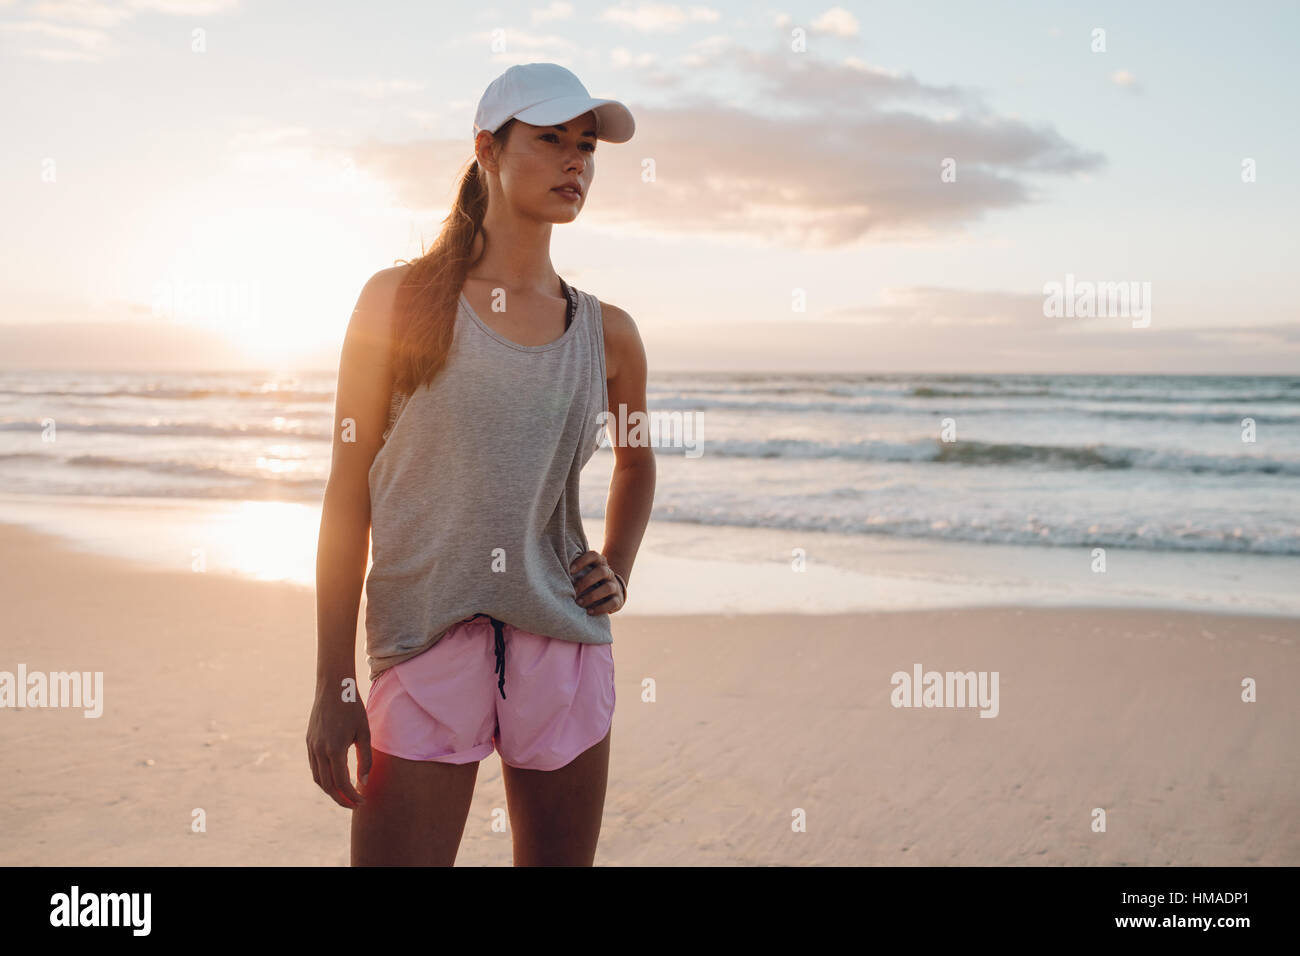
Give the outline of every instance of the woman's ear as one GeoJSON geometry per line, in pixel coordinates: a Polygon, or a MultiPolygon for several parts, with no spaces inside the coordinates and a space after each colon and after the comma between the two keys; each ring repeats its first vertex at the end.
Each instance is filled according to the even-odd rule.
{"type": "Polygon", "coordinates": [[[499,171],[495,152],[496,144],[490,132],[480,130],[475,139],[475,159],[479,166],[481,171],[490,171],[495,172],[499,171]]]}

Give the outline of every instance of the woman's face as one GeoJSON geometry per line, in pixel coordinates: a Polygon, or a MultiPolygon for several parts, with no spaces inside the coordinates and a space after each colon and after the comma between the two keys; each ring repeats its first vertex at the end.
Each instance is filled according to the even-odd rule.
{"type": "Polygon", "coordinates": [[[509,205],[518,212],[551,223],[572,222],[585,203],[595,173],[596,121],[594,112],[589,112],[567,122],[551,126],[536,126],[517,121],[499,158],[498,173],[505,197],[509,205]],[[577,182],[579,191],[577,195],[558,190],[563,184],[577,182]]]}

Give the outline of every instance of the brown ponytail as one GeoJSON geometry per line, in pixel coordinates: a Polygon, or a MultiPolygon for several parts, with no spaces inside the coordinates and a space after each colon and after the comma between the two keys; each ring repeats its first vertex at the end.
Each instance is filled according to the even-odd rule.
{"type": "MultiPolygon", "coordinates": [[[[477,260],[471,261],[470,256],[486,213],[488,201],[487,183],[478,162],[474,158],[462,173],[456,199],[434,244],[414,260],[397,260],[410,265],[396,293],[392,347],[393,390],[409,396],[420,386],[429,384],[445,365],[452,342],[459,295],[469,270],[477,260]]],[[[494,143],[504,148],[514,124],[513,118],[494,133],[494,143]]]]}

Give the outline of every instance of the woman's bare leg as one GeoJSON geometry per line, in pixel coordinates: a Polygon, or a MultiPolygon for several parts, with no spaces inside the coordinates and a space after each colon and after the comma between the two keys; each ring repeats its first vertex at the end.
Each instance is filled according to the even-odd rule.
{"type": "Polygon", "coordinates": [[[599,836],[607,787],[611,732],[564,767],[551,771],[521,769],[502,763],[512,837],[514,866],[593,866],[599,836]]]}
{"type": "Polygon", "coordinates": [[[366,785],[357,785],[365,802],[352,811],[351,862],[353,866],[453,866],[460,845],[473,796],[479,761],[457,764],[402,759],[372,748],[373,761],[366,785]]]}

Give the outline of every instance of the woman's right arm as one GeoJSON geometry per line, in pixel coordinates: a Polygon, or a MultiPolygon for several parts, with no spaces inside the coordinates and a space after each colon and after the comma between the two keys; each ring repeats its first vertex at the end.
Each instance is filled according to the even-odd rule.
{"type": "Polygon", "coordinates": [[[369,472],[387,424],[392,385],[389,351],[395,295],[406,265],[378,271],[364,286],[350,320],[341,353],[334,414],[331,465],[324,496],[318,544],[316,579],[318,649],[315,699],[307,735],[308,754],[316,783],[340,805],[351,808],[363,800],[352,786],[348,766],[348,747],[357,744],[359,777],[364,781],[371,764],[368,721],[356,684],[355,656],[358,614],[369,552],[370,520],[369,472]],[[352,679],[353,700],[345,700],[344,681],[352,679]]]}

